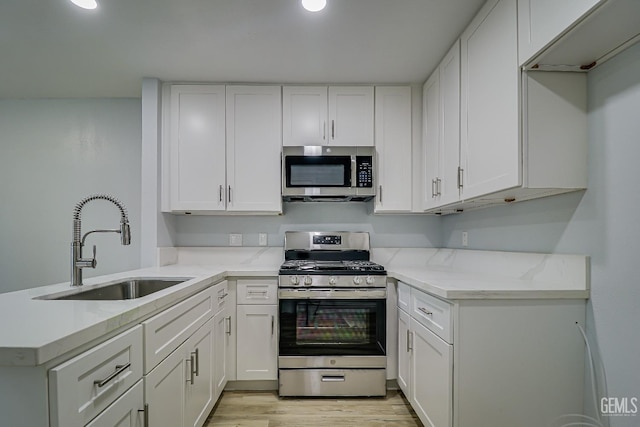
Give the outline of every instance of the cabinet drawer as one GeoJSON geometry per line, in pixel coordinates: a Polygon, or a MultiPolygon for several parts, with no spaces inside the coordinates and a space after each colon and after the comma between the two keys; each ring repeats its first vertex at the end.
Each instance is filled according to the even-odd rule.
{"type": "Polygon", "coordinates": [[[411,293],[411,316],[441,338],[448,343],[453,343],[452,326],[452,313],[450,304],[428,294],[412,288],[411,293]]]}
{"type": "Polygon", "coordinates": [[[151,318],[143,323],[144,333],[145,364],[144,369],[145,374],[152,370],[155,366],[177,348],[214,314],[215,303],[212,288],[209,288],[201,292],[151,318]]]}
{"type": "Polygon", "coordinates": [[[408,313],[410,311],[411,291],[411,287],[404,283],[398,281],[398,297],[397,306],[401,309],[408,313]]]}
{"type": "Polygon", "coordinates": [[[97,417],[85,427],[139,426],[143,425],[144,415],[144,391],[143,380],[139,380],[138,383],[117,400],[97,417]]]}
{"type": "Polygon", "coordinates": [[[237,304],[277,304],[277,282],[274,280],[237,280],[237,304]]]}
{"type": "Polygon", "coordinates": [[[214,298],[214,315],[223,310],[227,305],[232,304],[232,296],[230,295],[229,284],[226,280],[213,286],[212,290],[214,298]]]}
{"type": "Polygon", "coordinates": [[[49,375],[49,383],[51,418],[51,427],[66,427],[83,426],[106,408],[142,377],[142,326],[137,326],[50,370],[49,375]]]}

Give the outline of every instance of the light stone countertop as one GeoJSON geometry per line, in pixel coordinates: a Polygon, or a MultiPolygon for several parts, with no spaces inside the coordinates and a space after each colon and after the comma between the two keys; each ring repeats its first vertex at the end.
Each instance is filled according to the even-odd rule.
{"type": "MultiPolygon", "coordinates": [[[[85,279],[84,289],[134,277],[165,278],[193,278],[183,283],[135,300],[115,301],[101,301],[45,300],[37,298],[47,295],[60,295],[79,291],[69,288],[69,282],[20,291],[0,294],[0,316],[3,326],[0,330],[0,366],[37,366],[49,363],[59,357],[104,336],[136,323],[228,277],[276,277],[282,258],[282,248],[242,248],[231,251],[227,248],[172,248],[168,257],[177,264],[131,271],[85,279]]],[[[581,255],[558,255],[436,249],[381,248],[372,250],[372,259],[385,266],[391,278],[445,299],[587,299],[589,295],[589,258],[581,255]]]]}

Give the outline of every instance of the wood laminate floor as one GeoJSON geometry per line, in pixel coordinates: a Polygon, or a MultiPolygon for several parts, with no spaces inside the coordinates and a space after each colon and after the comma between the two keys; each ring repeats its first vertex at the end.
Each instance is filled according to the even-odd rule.
{"type": "Polygon", "coordinates": [[[421,423],[401,393],[392,390],[383,398],[279,398],[276,391],[252,392],[225,391],[205,424],[205,427],[305,427],[321,426],[342,427],[384,426],[393,427],[422,427],[421,423]]]}

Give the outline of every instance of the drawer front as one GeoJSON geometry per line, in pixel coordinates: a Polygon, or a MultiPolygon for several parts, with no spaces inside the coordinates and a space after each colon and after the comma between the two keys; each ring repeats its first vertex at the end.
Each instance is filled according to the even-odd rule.
{"type": "Polygon", "coordinates": [[[277,280],[237,280],[237,304],[277,304],[277,280]]]}
{"type": "Polygon", "coordinates": [[[410,311],[411,291],[411,287],[404,283],[398,281],[398,301],[397,306],[401,309],[408,313],[410,311]]]}
{"type": "Polygon", "coordinates": [[[386,369],[279,369],[279,396],[386,396],[386,369]]]}
{"type": "Polygon", "coordinates": [[[49,380],[51,423],[52,427],[65,427],[84,426],[142,378],[143,365],[142,348],[142,326],[137,326],[50,370],[49,380]]]}
{"type": "Polygon", "coordinates": [[[452,312],[450,304],[428,294],[412,288],[411,293],[411,316],[445,341],[451,344],[453,343],[452,324],[452,312]]]}
{"type": "Polygon", "coordinates": [[[232,298],[229,287],[229,282],[226,280],[213,286],[212,290],[214,298],[214,315],[223,310],[227,305],[232,304],[232,298]]]}
{"type": "Polygon", "coordinates": [[[143,380],[139,380],[138,383],[117,400],[97,417],[85,427],[139,427],[144,425],[144,391],[143,380]]]}
{"type": "Polygon", "coordinates": [[[210,318],[213,317],[215,304],[212,287],[201,292],[151,318],[143,323],[144,333],[145,362],[144,369],[145,374],[149,372],[160,362],[178,347],[210,318]]]}

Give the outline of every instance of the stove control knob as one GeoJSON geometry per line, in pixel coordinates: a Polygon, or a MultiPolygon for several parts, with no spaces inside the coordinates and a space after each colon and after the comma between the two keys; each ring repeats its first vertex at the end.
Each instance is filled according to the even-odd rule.
{"type": "Polygon", "coordinates": [[[354,284],[356,285],[360,285],[362,282],[362,277],[358,276],[354,276],[353,281],[354,284]]]}
{"type": "Polygon", "coordinates": [[[298,285],[299,283],[299,277],[294,275],[295,276],[290,276],[290,283],[293,285],[298,285]]]}
{"type": "Polygon", "coordinates": [[[336,285],[337,281],[337,277],[333,276],[330,276],[328,280],[330,285],[336,285]]]}
{"type": "Polygon", "coordinates": [[[303,280],[304,285],[311,285],[312,283],[312,277],[310,276],[305,276],[304,281],[303,280]]]}
{"type": "Polygon", "coordinates": [[[371,276],[367,276],[365,282],[366,280],[366,284],[369,285],[373,284],[375,281],[374,277],[371,276]]]}

